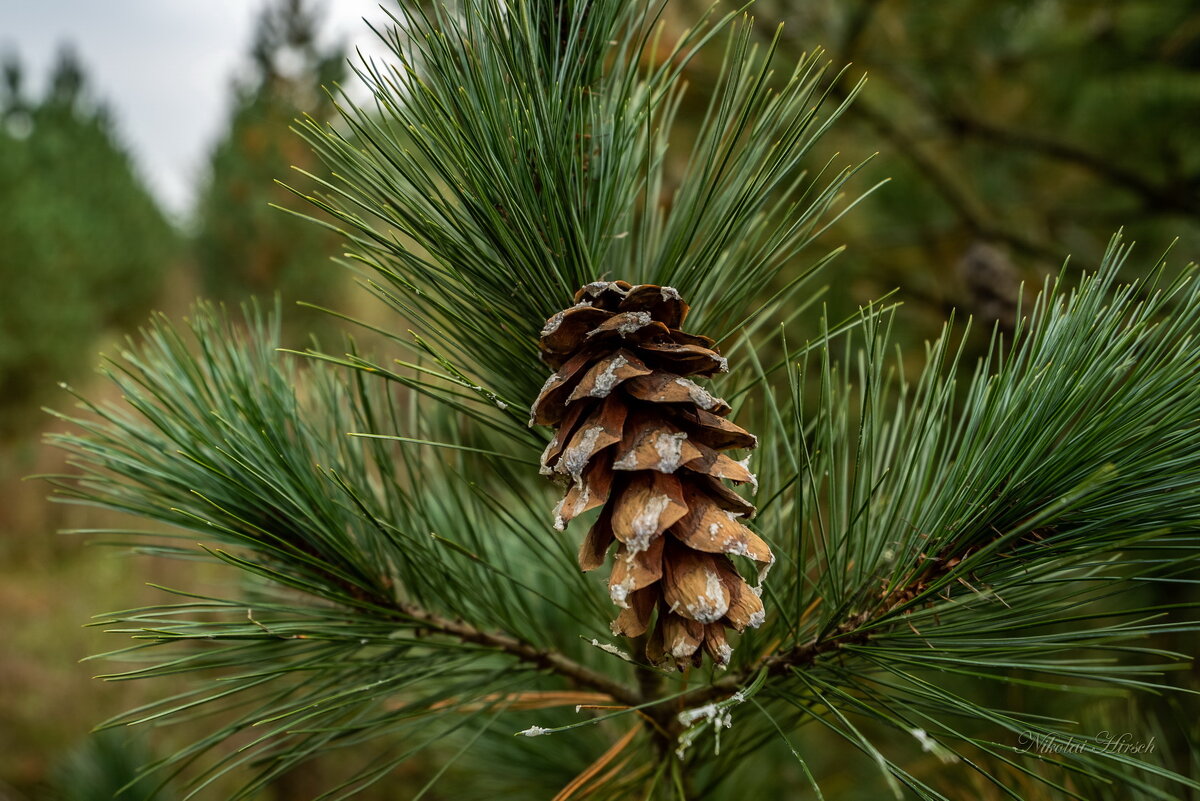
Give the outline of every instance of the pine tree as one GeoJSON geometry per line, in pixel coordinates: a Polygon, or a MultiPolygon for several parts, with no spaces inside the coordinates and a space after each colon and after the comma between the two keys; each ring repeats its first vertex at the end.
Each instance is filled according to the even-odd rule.
{"type": "MultiPolygon", "coordinates": [[[[362,110],[343,97],[341,126],[309,121],[305,134],[329,167],[315,206],[335,220],[367,285],[413,332],[377,331],[397,353],[278,352],[278,319],[250,309],[245,325],[203,305],[182,329],[160,319],[107,371],[125,399],[120,407],[88,404],[56,442],[73,453],[81,475],[58,480],[64,499],[123,511],[171,527],[181,539],[152,553],[221,563],[242,581],[225,595],[176,590],[177,602],[114,614],[103,622],[137,641],[111,657],[135,662],[118,680],[194,673],[194,688],[108,722],[164,724],[214,710],[204,737],[159,765],[181,771],[213,749],[218,755],[191,775],[198,793],[228,770],[250,768],[242,798],[298,764],[332,753],[346,772],[320,798],[362,792],[424,754],[435,764],[422,788],[389,787],[389,796],[424,797],[439,781],[454,782],[453,797],[663,798],[854,797],[821,781],[835,742],[861,753],[863,797],[953,798],[977,781],[1011,798],[1183,797],[1200,786],[1174,765],[1104,748],[1100,732],[1070,724],[1082,698],[1166,691],[1161,675],[1190,657],[1155,646],[1157,635],[1198,630],[1187,611],[1142,602],[1146,585],[1194,580],[1200,517],[1199,291],[1194,267],[1119,284],[1129,248],[1115,240],[1096,271],[1049,281],[961,382],[962,333],[949,324],[914,377],[889,355],[894,305],[871,304],[841,319],[817,312],[815,237],[855,203],[841,199],[855,168],[806,170],[813,145],[854,97],[830,107],[831,77],[816,54],[778,75],[749,18],[705,18],[666,46],[654,6],[609,0],[506,3],[466,0],[451,8],[412,3],[385,35],[396,61],[359,67],[375,103],[362,110]],[[705,503],[748,512],[751,501],[718,480],[757,477],[756,518],[728,517],[751,554],[761,540],[776,564],[763,588],[761,621],[695,664],[699,622],[708,646],[713,613],[679,615],[697,595],[654,597],[659,624],[687,646],[665,665],[609,626],[614,586],[578,569],[579,537],[553,527],[554,492],[537,474],[542,466],[575,480],[558,514],[585,517],[628,545],[661,543],[664,561],[711,558],[684,520],[705,503]],[[723,45],[723,66],[701,127],[687,142],[671,136],[691,57],[723,45]],[[758,444],[742,474],[711,432],[729,432],[728,446],[758,444]],[[611,478],[607,505],[578,500],[611,478]],[[666,170],[681,143],[686,167],[675,183],[666,170]],[[1000,706],[990,688],[1022,689],[1000,706]],[[1030,739],[1058,747],[1051,756],[1029,749],[1030,739]],[[602,522],[632,512],[641,525],[602,522]]],[[[755,567],[726,562],[717,583],[741,587],[755,567]]],[[[604,540],[584,549],[586,567],[604,558],[604,540]]]]}
{"type": "Polygon", "coordinates": [[[21,64],[14,57],[4,65],[5,85],[0,102],[0,293],[0,438],[10,436],[29,424],[48,386],[77,374],[89,360],[95,343],[106,329],[127,327],[142,319],[158,294],[166,271],[177,250],[177,235],[140,178],[103,105],[93,97],[82,65],[70,49],[64,49],[53,67],[44,97],[30,97],[25,89],[21,64]]]}
{"type": "Polygon", "coordinates": [[[335,303],[346,274],[330,261],[340,247],[336,235],[277,212],[273,205],[286,204],[292,196],[279,182],[294,184],[305,179],[298,172],[316,167],[311,151],[287,129],[298,115],[307,114],[324,121],[333,115],[332,103],[321,87],[341,81],[343,56],[339,46],[323,45],[318,39],[320,16],[310,0],[273,0],[264,9],[257,23],[249,60],[251,66],[234,86],[234,106],[226,133],[213,149],[209,169],[197,204],[194,249],[204,290],[212,297],[239,303],[252,295],[268,298],[278,293],[288,302],[286,321],[290,330],[327,327],[334,319],[293,306],[297,301],[335,303]]]}

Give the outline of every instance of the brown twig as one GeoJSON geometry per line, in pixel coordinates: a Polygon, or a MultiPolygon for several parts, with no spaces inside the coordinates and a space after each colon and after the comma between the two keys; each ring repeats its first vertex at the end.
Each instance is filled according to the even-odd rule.
{"type": "Polygon", "coordinates": [[[837,627],[832,635],[797,645],[789,650],[768,655],[760,661],[739,672],[730,674],[711,684],[697,689],[683,696],[681,702],[688,707],[698,706],[734,693],[745,686],[765,667],[769,677],[811,665],[822,655],[840,650],[849,644],[859,644],[868,640],[869,632],[859,630],[867,620],[867,613],[860,613],[837,627]]]}
{"type": "MultiPolygon", "coordinates": [[[[987,241],[1003,243],[1026,255],[1056,264],[1065,257],[1065,252],[1061,247],[1029,235],[1002,222],[950,165],[932,153],[912,135],[860,95],[846,112],[861,119],[885,139],[923,174],[930,185],[943,199],[963,224],[975,237],[987,241]]],[[[844,90],[836,89],[834,95],[845,98],[844,90]]]]}
{"type": "MultiPolygon", "coordinates": [[[[875,603],[838,624],[828,635],[820,636],[782,652],[768,653],[757,663],[683,696],[680,703],[693,707],[730,695],[749,684],[758,673],[765,668],[769,677],[812,665],[823,655],[840,651],[848,645],[857,645],[867,642],[886,619],[892,617],[909,625],[907,614],[915,604],[933,602],[927,597],[930,586],[951,575],[977,548],[970,548],[958,555],[935,558],[922,555],[917,568],[898,585],[886,588],[875,603]]],[[[1026,536],[1034,540],[1040,535],[1035,530],[1026,536]]],[[[937,599],[946,600],[947,596],[938,595],[937,599]]]]}
{"type": "Polygon", "coordinates": [[[1125,189],[1139,197],[1147,209],[1191,215],[1200,215],[1200,195],[1195,192],[1195,179],[1160,185],[1131,170],[1124,168],[1111,159],[1073,144],[1044,134],[1010,128],[956,110],[941,112],[941,116],[951,128],[961,133],[998,144],[1030,151],[1049,158],[1075,165],[1088,171],[1098,178],[1125,189]]]}
{"type": "Polygon", "coordinates": [[[620,703],[633,707],[645,702],[640,693],[624,684],[575,661],[557,651],[542,649],[506,634],[484,631],[464,622],[449,619],[408,604],[398,604],[398,608],[406,618],[416,621],[429,630],[454,637],[463,642],[476,644],[503,652],[521,661],[552,672],[570,680],[578,687],[586,687],[605,694],[620,703]]]}
{"type": "MultiPolygon", "coordinates": [[[[1029,235],[1002,222],[998,215],[984,203],[961,177],[961,173],[932,153],[912,134],[872,103],[870,99],[860,94],[847,108],[847,114],[858,117],[892,145],[896,152],[923,174],[934,191],[939,194],[967,229],[978,239],[1007,244],[1023,254],[1055,264],[1061,262],[1065,254],[1060,247],[1029,235]]],[[[868,0],[850,22],[839,53],[834,54],[835,58],[844,62],[849,60],[860,44],[881,1],[868,0]]],[[[796,33],[785,26],[779,35],[781,45],[790,52],[802,52],[806,49],[796,33]]],[[[838,85],[831,90],[831,96],[841,101],[847,98],[847,91],[838,85]]]]}

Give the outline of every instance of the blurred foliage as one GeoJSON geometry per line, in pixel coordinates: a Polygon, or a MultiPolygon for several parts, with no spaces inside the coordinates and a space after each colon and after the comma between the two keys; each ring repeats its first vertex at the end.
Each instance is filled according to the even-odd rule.
{"type": "MultiPolygon", "coordinates": [[[[781,21],[781,64],[821,47],[836,68],[849,63],[844,92],[865,72],[870,80],[824,148],[857,158],[880,152],[863,173],[863,186],[891,179],[829,233],[838,242],[854,245],[839,268],[852,273],[835,288],[859,302],[899,286],[902,299],[922,313],[926,325],[912,333],[927,336],[952,306],[1010,326],[1020,284],[1057,269],[1069,254],[1078,265],[1096,263],[1114,229],[1123,226],[1149,258],[1180,238],[1179,254],[1186,259],[1200,250],[1200,143],[1192,133],[1200,112],[1200,7],[1190,0],[1117,0],[1103,4],[1078,0],[972,0],[934,4],[905,0],[762,0],[753,7],[761,40],[768,41],[781,21]]],[[[689,18],[708,2],[690,0],[689,18]]]]}
{"type": "Polygon", "coordinates": [[[108,327],[127,326],[142,318],[156,297],[177,246],[176,235],[136,173],[126,149],[116,136],[109,112],[90,96],[83,68],[69,50],[62,51],[44,98],[33,100],[25,94],[20,63],[12,58],[5,64],[0,110],[0,279],[4,307],[0,313],[0,439],[20,429],[33,403],[55,382],[68,378],[89,361],[95,339],[108,327]]]}
{"type": "Polygon", "coordinates": [[[173,795],[159,788],[161,777],[149,777],[138,781],[139,774],[145,766],[153,761],[154,756],[144,737],[126,730],[109,730],[95,733],[63,758],[52,774],[49,798],[54,801],[168,801],[173,795]]]}
{"type": "Polygon", "coordinates": [[[252,49],[250,75],[234,84],[234,107],[228,129],[212,152],[209,175],[201,191],[196,210],[195,252],[206,296],[240,301],[250,294],[269,297],[277,293],[287,301],[285,321],[294,332],[305,333],[327,326],[332,317],[292,306],[296,300],[336,307],[338,290],[345,282],[347,273],[329,260],[340,251],[337,235],[273,208],[271,204],[296,207],[294,195],[276,182],[304,186],[307,178],[292,169],[311,170],[317,162],[304,140],[288,131],[294,120],[304,113],[321,122],[333,117],[333,103],[323,90],[342,79],[346,55],[340,45],[323,47],[318,40],[320,17],[309,0],[281,0],[268,6],[260,16],[252,49]]]}

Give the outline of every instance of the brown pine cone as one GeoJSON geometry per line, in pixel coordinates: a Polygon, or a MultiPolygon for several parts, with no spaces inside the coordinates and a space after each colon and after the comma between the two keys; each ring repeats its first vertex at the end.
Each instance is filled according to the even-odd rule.
{"type": "Polygon", "coordinates": [[[651,662],[699,665],[704,650],[720,665],[727,664],[731,654],[725,630],[760,626],[765,616],[759,588],[751,588],[735,569],[727,554],[748,557],[758,563],[760,583],[775,558],[765,542],[739,521],[753,514],[755,508],[721,481],[756,482],[744,463],[729,458],[721,451],[756,447],[757,438],[726,419],[731,407],[687,377],[713,375],[728,368],[711,339],[679,331],[689,308],[673,288],[616,281],[590,283],[575,294],[576,305],[550,317],[541,333],[542,360],[558,371],[548,379],[534,404],[530,423],[556,427],[556,434],[542,456],[542,473],[561,479],[569,485],[555,512],[557,530],[585,511],[602,508],[581,547],[578,561],[585,572],[601,566],[615,539],[618,544],[609,583],[611,599],[623,609],[613,623],[613,633],[636,638],[651,629],[646,651],[651,662]]]}

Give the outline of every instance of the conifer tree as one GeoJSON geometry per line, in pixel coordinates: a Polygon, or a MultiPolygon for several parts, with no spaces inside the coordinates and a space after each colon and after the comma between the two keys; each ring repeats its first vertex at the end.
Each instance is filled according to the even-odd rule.
{"type": "Polygon", "coordinates": [[[80,475],[58,480],[63,499],[119,510],[168,526],[179,538],[149,548],[157,555],[214,561],[242,580],[224,595],[176,589],[177,598],[103,620],[136,642],[110,656],[134,662],[115,679],[193,675],[193,687],[108,722],[162,726],[212,710],[205,736],[157,765],[168,773],[187,770],[198,794],[229,770],[249,769],[243,798],[313,757],[337,754],[347,773],[313,796],[339,799],[382,782],[391,797],[423,797],[442,780],[455,798],[956,798],[971,785],[1011,798],[1182,798],[1200,788],[1178,765],[1104,748],[1102,732],[1072,725],[1065,700],[1100,693],[1132,697],[1167,689],[1160,675],[1190,658],[1154,645],[1158,634],[1197,631],[1189,609],[1161,609],[1142,601],[1147,584],[1195,580],[1200,516],[1200,297],[1195,270],[1158,267],[1133,285],[1116,279],[1130,249],[1117,238],[1095,269],[1048,281],[975,366],[961,365],[961,325],[928,344],[921,372],[907,375],[888,343],[895,307],[876,303],[840,318],[819,311],[817,235],[855,203],[842,198],[856,169],[809,164],[811,149],[849,101],[829,103],[831,77],[819,53],[775,74],[773,49],[739,13],[702,19],[673,44],[662,40],[657,5],[611,0],[462,1],[452,7],[411,2],[384,33],[395,60],[358,67],[375,102],[362,109],[343,97],[338,127],[310,119],[304,133],[326,164],[321,192],[308,197],[344,237],[364,284],[403,319],[375,356],[356,347],[279,354],[277,318],[251,309],[244,323],[202,305],[182,328],[160,319],[107,371],[125,399],[119,407],[88,404],[56,442],[73,453],[80,475]],[[689,60],[704,47],[724,54],[702,127],[688,140],[671,135],[689,60]],[[852,750],[862,794],[824,782],[831,750],[852,750]],[[396,768],[426,757],[434,766],[422,787],[393,785],[396,768]],[[995,704],[995,688],[1020,688],[1046,705],[995,704]],[[579,570],[602,562],[616,539],[612,580],[579,570]],[[554,520],[577,516],[594,527],[588,540],[554,520]],[[540,469],[568,480],[556,515],[554,493],[540,469]],[[775,564],[759,595],[748,592],[761,565],[775,564]],[[758,605],[735,625],[735,595],[758,605]],[[666,168],[681,149],[685,170],[671,182],[666,168]],[[613,600],[631,607],[612,630],[613,600]],[[754,501],[723,481],[752,484],[754,501]]]}
{"type": "Polygon", "coordinates": [[[63,49],[51,71],[45,95],[32,98],[24,87],[22,63],[14,57],[4,65],[5,84],[0,101],[0,280],[4,305],[0,313],[0,439],[19,431],[35,416],[37,401],[45,398],[45,389],[83,369],[97,339],[106,329],[127,327],[144,317],[159,291],[178,244],[176,234],[137,173],[104,105],[94,97],[82,65],[71,49],[63,49]]]}
{"type": "Polygon", "coordinates": [[[290,329],[304,334],[304,327],[324,327],[334,320],[295,307],[297,300],[334,305],[346,274],[329,261],[338,251],[338,238],[317,226],[307,225],[271,207],[289,201],[290,193],[276,182],[303,180],[294,170],[312,170],[316,165],[312,153],[288,128],[300,113],[324,120],[333,116],[333,106],[321,86],[332,86],[342,79],[344,57],[340,47],[319,42],[320,16],[317,5],[309,0],[272,0],[259,16],[249,57],[250,67],[234,84],[234,104],[226,133],[213,149],[209,169],[197,202],[194,248],[203,288],[209,296],[237,303],[252,295],[269,298],[277,293],[287,301],[286,321],[290,329]]]}

